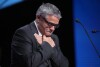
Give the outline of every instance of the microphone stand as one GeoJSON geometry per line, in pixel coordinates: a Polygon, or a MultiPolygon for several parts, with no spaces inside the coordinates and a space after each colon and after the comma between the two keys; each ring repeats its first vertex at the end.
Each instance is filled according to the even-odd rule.
{"type": "Polygon", "coordinates": [[[76,19],[75,22],[79,23],[83,28],[85,31],[85,32],[87,35],[90,41],[96,52],[99,58],[100,58],[100,57],[99,53],[92,40],[84,26],[80,21],[81,20],[76,19]]]}

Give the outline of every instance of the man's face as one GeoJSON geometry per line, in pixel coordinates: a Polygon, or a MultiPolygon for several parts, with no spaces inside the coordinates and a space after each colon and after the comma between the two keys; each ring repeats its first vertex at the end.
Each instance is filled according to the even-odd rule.
{"type": "Polygon", "coordinates": [[[47,17],[45,18],[41,16],[37,19],[39,19],[38,26],[39,29],[43,36],[44,35],[45,35],[49,37],[50,35],[51,37],[51,35],[54,31],[57,26],[58,26],[59,22],[59,20],[56,16],[48,15],[49,16],[45,16],[47,17]]]}

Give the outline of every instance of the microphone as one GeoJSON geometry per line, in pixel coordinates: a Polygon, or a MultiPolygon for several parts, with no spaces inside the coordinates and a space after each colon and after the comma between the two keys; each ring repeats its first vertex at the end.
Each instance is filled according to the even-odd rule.
{"type": "MultiPolygon", "coordinates": [[[[75,22],[79,23],[83,28],[90,41],[96,52],[99,58],[100,58],[99,52],[95,46],[93,42],[86,29],[82,23],[81,23],[79,19],[75,19],[75,22]]],[[[98,31],[96,30],[92,30],[93,33],[96,33],[98,31]]]]}
{"type": "Polygon", "coordinates": [[[100,31],[95,29],[90,32],[95,33],[100,32],[100,31]]]}
{"type": "Polygon", "coordinates": [[[76,19],[75,22],[80,23],[80,20],[78,19],[76,19]]]}

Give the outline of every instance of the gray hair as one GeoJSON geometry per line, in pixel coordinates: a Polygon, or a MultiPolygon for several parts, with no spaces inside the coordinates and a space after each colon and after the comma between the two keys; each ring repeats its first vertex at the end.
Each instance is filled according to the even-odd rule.
{"type": "Polygon", "coordinates": [[[43,3],[38,9],[36,13],[36,16],[41,15],[45,17],[48,15],[52,15],[58,17],[59,19],[62,18],[61,15],[61,13],[59,9],[54,5],[49,3],[44,3],[46,4],[43,3]]]}

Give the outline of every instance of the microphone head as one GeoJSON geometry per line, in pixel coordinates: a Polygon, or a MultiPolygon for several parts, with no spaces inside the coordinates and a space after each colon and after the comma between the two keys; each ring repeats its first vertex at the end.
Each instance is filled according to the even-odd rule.
{"type": "Polygon", "coordinates": [[[93,31],[92,29],[92,33],[96,33],[98,31],[94,29],[93,31]]]}
{"type": "Polygon", "coordinates": [[[95,33],[100,32],[100,31],[95,29],[90,32],[95,33]]]}
{"type": "Polygon", "coordinates": [[[75,19],[75,22],[80,23],[80,20],[79,19],[75,19]]]}

